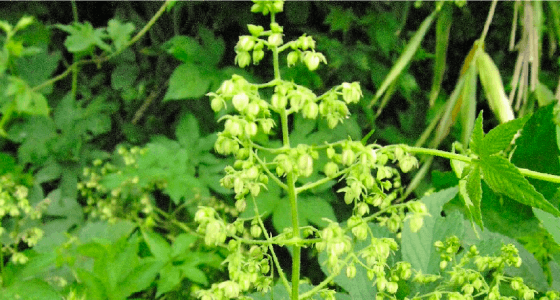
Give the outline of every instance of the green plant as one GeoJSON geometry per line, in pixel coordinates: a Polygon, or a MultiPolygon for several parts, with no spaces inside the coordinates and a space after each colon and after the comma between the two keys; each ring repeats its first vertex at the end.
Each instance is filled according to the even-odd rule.
{"type": "MultiPolygon", "coordinates": [[[[449,299],[462,299],[485,295],[491,299],[497,299],[510,293],[503,283],[511,283],[511,289],[524,299],[532,299],[536,291],[523,284],[523,278],[505,275],[507,266],[521,267],[518,251],[512,243],[498,247],[502,251],[496,256],[483,256],[473,244],[460,254],[461,260],[455,257],[461,246],[454,232],[464,233],[463,222],[450,223],[459,216],[439,218],[443,205],[460,192],[470,220],[472,233],[479,236],[476,226],[483,228],[480,207],[482,178],[493,191],[530,206],[540,208],[556,216],[560,214],[523,176],[559,183],[560,177],[518,168],[507,159],[506,152],[516,133],[522,128],[527,118],[518,119],[499,126],[485,135],[482,129],[482,116],[477,119],[468,148],[460,154],[403,145],[383,146],[350,139],[321,145],[291,144],[290,131],[296,132],[298,128],[288,124],[298,112],[308,119],[324,118],[331,129],[346,119],[349,113],[347,105],[358,102],[362,94],[358,83],[344,83],[318,95],[304,87],[282,79],[279,64],[279,53],[290,51],[287,56],[288,67],[301,61],[311,72],[327,61],[323,55],[315,51],[315,41],[309,36],[304,35],[294,41],[283,43],[283,27],[275,22],[276,14],[283,11],[283,1],[254,1],[252,12],[271,16],[270,31],[256,25],[248,25],[251,36],[241,36],[237,45],[235,62],[241,67],[259,63],[265,57],[264,48],[272,52],[274,79],[264,84],[254,84],[237,75],[224,82],[216,93],[210,93],[212,107],[217,113],[231,103],[235,113],[223,115],[219,120],[225,120],[225,130],[218,135],[214,150],[224,155],[235,154],[236,161],[225,169],[226,175],[221,182],[222,186],[234,189],[237,211],[242,212],[252,203],[253,212],[250,217],[227,219],[217,214],[213,207],[201,207],[195,217],[207,245],[226,245],[231,252],[226,259],[230,280],[213,284],[209,290],[198,291],[198,298],[206,299],[249,298],[243,294],[255,289],[262,292],[273,291],[273,276],[277,271],[282,286],[288,292],[284,297],[294,299],[321,297],[334,300],[336,291],[326,287],[345,269],[348,279],[356,276],[356,264],[366,270],[367,279],[377,287],[377,299],[394,299],[409,295],[419,298],[440,299],[445,293],[449,299]],[[450,159],[459,180],[459,188],[442,191],[417,201],[398,202],[401,183],[396,166],[406,173],[418,165],[413,153],[439,156],[450,159]],[[300,195],[335,179],[344,180],[345,186],[339,189],[347,205],[353,205],[352,216],[342,223],[331,219],[322,227],[300,225],[300,195]],[[271,185],[277,185],[283,190],[290,205],[291,226],[276,235],[266,229],[257,198],[271,185]],[[302,251],[307,247],[326,253],[320,262],[325,266],[326,278],[316,285],[302,285],[301,271],[302,251]],[[287,277],[285,267],[280,264],[273,245],[291,247],[291,281],[287,277]],[[429,256],[416,256],[413,248],[416,238],[426,251],[434,245],[440,251],[438,269],[429,256]],[[316,160],[324,155],[328,158],[322,179],[307,182],[299,180],[313,174],[316,160]],[[402,262],[396,259],[399,248],[398,240],[402,242],[402,262]],[[278,146],[270,140],[280,134],[282,143],[278,146]],[[433,284],[448,274],[449,278],[438,284],[433,284]],[[361,240],[366,242],[362,249],[356,246],[361,240]],[[271,95],[269,101],[263,100],[263,95],[271,95]],[[450,262],[453,269],[445,271],[450,262]],[[384,227],[388,232],[379,234],[384,227]],[[426,271],[434,275],[423,275],[426,271]]],[[[496,79],[495,74],[484,75],[483,83],[496,79]]],[[[487,68],[488,63],[482,57],[481,68],[487,68]]]]}

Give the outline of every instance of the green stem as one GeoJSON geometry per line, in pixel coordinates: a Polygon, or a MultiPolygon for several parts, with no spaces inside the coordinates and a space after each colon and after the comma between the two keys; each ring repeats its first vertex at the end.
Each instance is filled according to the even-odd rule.
{"type": "MultiPolygon", "coordinates": [[[[470,157],[464,155],[433,149],[424,148],[416,147],[410,147],[405,145],[401,145],[408,151],[412,153],[420,154],[424,154],[446,158],[452,160],[457,160],[462,161],[468,163],[473,163],[475,160],[470,157]]],[[[541,180],[556,183],[560,183],[560,176],[544,173],[542,173],[523,168],[517,168],[523,176],[541,180]]]]}
{"type": "MultiPolygon", "coordinates": [[[[299,226],[299,222],[297,200],[297,195],[295,183],[296,179],[293,172],[289,172],[287,175],[287,190],[291,209],[293,233],[293,238],[297,240],[301,238],[299,226]]],[[[299,297],[299,287],[301,248],[301,244],[297,243],[293,245],[292,264],[292,281],[291,300],[297,300],[299,297]]],[[[288,115],[286,110],[282,110],[280,114],[282,130],[283,146],[286,148],[290,148],[288,119],[288,115]]],[[[272,50],[273,54],[273,63],[275,80],[281,80],[279,64],[279,52],[278,47],[275,46],[272,50]]],[[[271,14],[271,19],[274,23],[274,14],[271,14]]]]}

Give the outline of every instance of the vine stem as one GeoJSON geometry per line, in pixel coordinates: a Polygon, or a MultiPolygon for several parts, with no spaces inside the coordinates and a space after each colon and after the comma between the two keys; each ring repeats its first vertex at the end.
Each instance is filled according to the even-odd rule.
{"type": "MultiPolygon", "coordinates": [[[[293,233],[293,238],[298,241],[301,237],[299,226],[298,208],[297,201],[297,195],[295,183],[296,179],[293,171],[287,173],[287,190],[290,204],[293,233]]],[[[293,246],[292,261],[292,276],[291,299],[295,300],[299,299],[299,285],[301,262],[301,247],[300,243],[295,243],[293,246]]],[[[288,118],[288,114],[285,109],[280,111],[281,124],[282,128],[283,146],[286,148],[290,148],[288,118]]],[[[273,60],[274,76],[275,80],[281,80],[279,64],[279,48],[275,45],[272,50],[273,54],[273,60]]],[[[271,22],[275,22],[275,14],[271,12],[271,22]]]]}
{"type": "MultiPolygon", "coordinates": [[[[409,152],[419,154],[424,154],[446,158],[451,160],[455,160],[462,161],[468,163],[472,163],[476,160],[472,158],[465,155],[458,154],[439,150],[426,148],[416,147],[411,147],[403,145],[409,152]]],[[[539,172],[523,168],[517,168],[523,176],[541,180],[556,183],[560,183],[560,176],[544,173],[539,172]]]]}

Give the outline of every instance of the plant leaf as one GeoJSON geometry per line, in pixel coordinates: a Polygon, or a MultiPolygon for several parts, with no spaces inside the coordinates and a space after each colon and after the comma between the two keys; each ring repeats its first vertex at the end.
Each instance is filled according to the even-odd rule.
{"type": "MultiPolygon", "coordinates": [[[[551,105],[538,109],[527,122],[526,122],[521,135],[515,142],[516,147],[511,160],[514,165],[536,171],[549,174],[560,175],[560,162],[558,158],[560,154],[557,138],[558,132],[558,128],[554,120],[554,105],[551,105]]],[[[528,181],[548,200],[554,205],[558,207],[560,200],[554,200],[554,196],[560,186],[559,184],[545,181],[528,178],[528,181]]]]}
{"type": "Polygon", "coordinates": [[[476,154],[480,156],[482,152],[482,145],[484,136],[483,125],[483,112],[481,111],[475,122],[473,132],[470,139],[469,148],[476,154]]]}
{"type": "Polygon", "coordinates": [[[497,193],[503,194],[519,202],[529,206],[539,208],[556,216],[560,216],[560,211],[551,204],[527,181],[516,167],[505,158],[497,156],[485,157],[479,162],[483,173],[483,177],[488,186],[497,193]]]}
{"type": "Polygon", "coordinates": [[[192,98],[198,98],[203,96],[207,92],[212,81],[212,79],[202,75],[204,74],[200,70],[200,66],[192,63],[184,63],[176,68],[172,74],[169,83],[169,87],[163,101],[176,100],[182,100],[192,98]]]}
{"type": "Polygon", "coordinates": [[[149,247],[150,251],[154,256],[158,260],[166,262],[169,261],[171,252],[171,247],[168,243],[163,237],[156,233],[151,231],[146,230],[142,230],[142,234],[146,243],[149,247]]]}
{"type": "Polygon", "coordinates": [[[529,115],[519,119],[515,119],[499,125],[488,132],[485,136],[482,142],[481,154],[488,156],[498,153],[498,152],[506,149],[510,144],[515,134],[524,126],[525,122],[529,119],[529,115]]]}

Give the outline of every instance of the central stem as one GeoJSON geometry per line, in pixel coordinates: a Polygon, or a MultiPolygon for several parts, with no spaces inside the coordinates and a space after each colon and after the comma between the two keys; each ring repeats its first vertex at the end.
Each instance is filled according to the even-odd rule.
{"type": "MultiPolygon", "coordinates": [[[[296,177],[292,171],[287,173],[287,190],[290,204],[293,233],[293,237],[296,241],[301,238],[299,227],[299,223],[297,199],[297,195],[295,183],[296,177]]],[[[301,257],[301,247],[299,243],[293,245],[292,266],[292,281],[291,300],[297,300],[299,297],[299,287],[300,269],[301,265],[300,261],[301,257]]],[[[290,148],[288,118],[288,114],[286,108],[280,112],[283,144],[284,148],[290,148]]],[[[278,46],[272,47],[273,57],[274,78],[279,82],[281,81],[279,62],[279,56],[278,46]]],[[[272,23],[274,21],[274,14],[271,14],[272,23]]]]}

